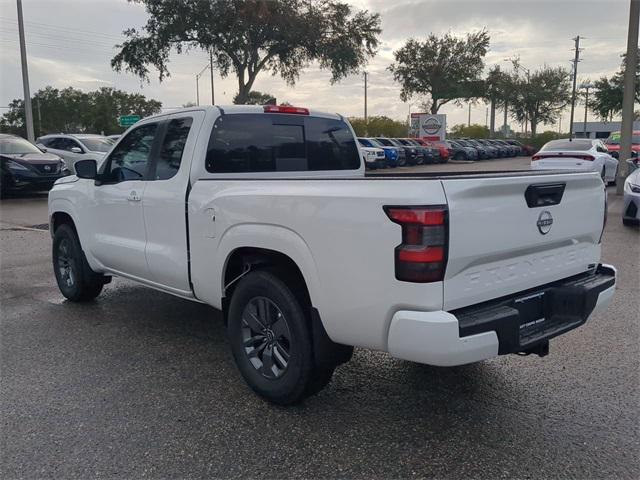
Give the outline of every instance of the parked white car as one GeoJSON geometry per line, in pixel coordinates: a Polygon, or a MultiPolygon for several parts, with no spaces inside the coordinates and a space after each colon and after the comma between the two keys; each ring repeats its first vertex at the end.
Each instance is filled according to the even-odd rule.
{"type": "Polygon", "coordinates": [[[115,141],[101,135],[85,134],[53,134],[40,137],[36,140],[36,144],[48,152],[55,154],[64,159],[70,171],[75,174],[74,164],[80,160],[93,159],[99,162],[115,143],[115,141]]]}
{"type": "Polygon", "coordinates": [[[627,226],[640,224],[640,168],[637,168],[626,178],[624,186],[624,197],[623,222],[627,226]]]}
{"type": "Polygon", "coordinates": [[[612,157],[603,142],[597,139],[565,139],[553,140],[547,143],[532,157],[531,168],[535,170],[569,170],[592,171],[598,172],[606,183],[615,183],[618,166],[618,160],[612,157]]]}
{"type": "Polygon", "coordinates": [[[366,167],[371,169],[384,168],[386,167],[386,159],[384,150],[380,148],[372,147],[367,147],[360,145],[359,147],[361,152],[366,163],[366,167]]]}
{"type": "Polygon", "coordinates": [[[437,366],[461,365],[511,353],[547,355],[550,339],[583,325],[594,312],[605,308],[615,292],[616,268],[599,263],[607,203],[598,173],[511,171],[444,174],[416,173],[365,175],[362,158],[351,126],[342,116],[290,106],[195,107],[142,119],[127,131],[98,168],[95,160],[77,162],[75,175],[57,181],[48,197],[54,273],[61,293],[73,302],[88,301],[98,296],[113,274],[164,292],[223,310],[230,347],[241,375],[255,392],[273,402],[289,405],[317,392],[329,382],[336,366],[349,360],[354,346],[385,351],[397,358],[437,366]]]}

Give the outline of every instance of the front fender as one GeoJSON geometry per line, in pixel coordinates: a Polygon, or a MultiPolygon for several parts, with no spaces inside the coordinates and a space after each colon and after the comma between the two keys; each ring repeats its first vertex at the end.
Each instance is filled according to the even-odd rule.
{"type": "MultiPolygon", "coordinates": [[[[65,213],[72,219],[87,261],[92,269],[97,272],[102,271],[104,266],[99,262],[91,255],[89,246],[90,240],[89,234],[85,231],[79,218],[79,213],[76,205],[73,200],[73,195],[63,196],[56,196],[56,193],[53,189],[49,194],[49,199],[48,206],[50,233],[53,237],[54,233],[53,228],[53,216],[57,213],[65,213]]],[[[66,184],[56,188],[72,187],[72,184],[66,184]]]]}

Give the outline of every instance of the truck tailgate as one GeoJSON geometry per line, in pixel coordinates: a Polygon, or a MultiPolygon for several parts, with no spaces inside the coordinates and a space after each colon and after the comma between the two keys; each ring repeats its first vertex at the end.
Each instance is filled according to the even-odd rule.
{"type": "Polygon", "coordinates": [[[444,287],[444,309],[451,310],[498,298],[584,272],[598,263],[600,256],[600,238],[603,226],[606,193],[598,173],[560,173],[556,175],[446,179],[442,180],[449,208],[449,248],[444,287]]]}

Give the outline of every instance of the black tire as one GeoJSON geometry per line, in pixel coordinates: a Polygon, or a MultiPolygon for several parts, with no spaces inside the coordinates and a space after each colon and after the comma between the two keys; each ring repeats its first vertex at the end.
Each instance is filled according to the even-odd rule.
{"type": "Polygon", "coordinates": [[[281,405],[288,405],[297,403],[321,390],[331,379],[334,369],[317,369],[314,364],[310,323],[300,299],[279,276],[268,270],[258,270],[248,274],[239,281],[229,304],[227,332],[234,360],[244,379],[253,391],[268,401],[281,405]]]}
{"type": "Polygon", "coordinates": [[[62,224],[55,232],[53,240],[52,253],[53,267],[58,286],[62,294],[69,300],[75,302],[83,302],[92,300],[100,294],[105,283],[106,277],[93,271],[90,267],[83,252],[77,235],[73,227],[68,224],[62,224]]]}
{"type": "Polygon", "coordinates": [[[466,154],[462,153],[463,152],[459,152],[454,155],[453,159],[456,160],[460,161],[461,160],[466,160],[466,154]]]}
{"type": "Polygon", "coordinates": [[[623,225],[625,226],[632,227],[636,227],[640,225],[638,222],[639,221],[634,221],[633,219],[629,219],[623,218],[623,225]]]}

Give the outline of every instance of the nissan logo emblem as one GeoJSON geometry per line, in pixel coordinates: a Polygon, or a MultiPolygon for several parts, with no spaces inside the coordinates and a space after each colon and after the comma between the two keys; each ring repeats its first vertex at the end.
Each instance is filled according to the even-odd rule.
{"type": "Polygon", "coordinates": [[[432,117],[430,117],[423,123],[422,127],[425,132],[432,135],[438,133],[442,126],[442,124],[436,118],[432,117]]]}
{"type": "Polygon", "coordinates": [[[550,212],[544,209],[539,215],[536,224],[540,233],[543,235],[547,234],[550,230],[552,226],[553,222],[553,218],[550,212]]]}

